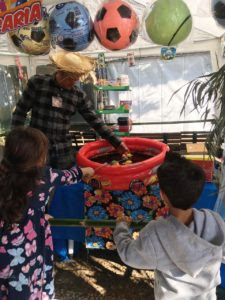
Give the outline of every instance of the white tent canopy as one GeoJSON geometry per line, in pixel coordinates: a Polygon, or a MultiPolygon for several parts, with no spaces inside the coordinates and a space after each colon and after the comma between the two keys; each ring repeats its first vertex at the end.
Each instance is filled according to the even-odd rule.
{"type": "MultiPolygon", "coordinates": [[[[190,45],[194,42],[206,40],[211,40],[216,38],[220,38],[224,35],[225,29],[219,26],[216,22],[212,15],[211,6],[211,0],[204,0],[204,6],[201,0],[184,0],[188,6],[190,10],[193,17],[193,21],[194,27],[192,33],[188,39],[183,43],[184,47],[190,45]]],[[[153,1],[145,0],[128,0],[127,2],[131,4],[137,13],[139,17],[141,24],[146,11],[153,1]]],[[[147,48],[152,47],[158,47],[149,40],[144,39],[143,36],[145,36],[144,31],[142,29],[135,44],[131,46],[128,50],[137,49],[147,48]]],[[[102,0],[80,0],[76,1],[84,5],[88,8],[92,18],[94,20],[96,13],[100,6],[104,1],[102,0]]],[[[0,52],[4,52],[8,53],[10,52],[15,53],[16,51],[10,44],[8,39],[7,34],[0,36],[0,52]]],[[[106,51],[98,42],[96,39],[89,47],[86,51],[88,52],[99,51],[106,51]]],[[[49,9],[56,4],[70,1],[50,0],[43,0],[43,5],[49,9]]],[[[182,44],[180,45],[182,49],[182,44]]]]}
{"type": "MultiPolygon", "coordinates": [[[[130,79],[131,87],[131,92],[127,94],[125,93],[110,94],[110,104],[118,104],[119,99],[133,100],[131,118],[135,123],[157,122],[165,125],[147,125],[137,126],[133,128],[133,132],[160,132],[183,131],[196,131],[209,130],[211,126],[195,122],[200,119],[201,111],[199,115],[196,112],[190,113],[193,107],[190,98],[190,105],[187,106],[187,112],[185,116],[179,116],[183,101],[183,91],[174,98],[172,102],[168,105],[168,100],[175,90],[189,81],[197,77],[214,71],[224,64],[223,51],[223,38],[225,29],[218,25],[212,15],[211,4],[211,0],[184,0],[190,9],[193,19],[193,29],[189,37],[182,43],[178,45],[177,52],[177,57],[171,61],[164,61],[160,60],[160,47],[145,38],[145,34],[143,28],[141,31],[136,42],[130,48],[120,51],[110,51],[103,48],[99,43],[96,38],[86,50],[85,48],[85,53],[95,56],[100,52],[105,52],[106,58],[111,62],[109,65],[109,74],[112,79],[116,78],[120,74],[128,74],[130,79]],[[136,66],[132,68],[127,67],[126,57],[127,53],[133,51],[136,61],[136,66]],[[172,121],[194,121],[191,123],[166,125],[172,121]],[[118,58],[123,61],[118,63],[118,58]]],[[[15,56],[19,55],[22,64],[27,66],[28,74],[30,76],[36,73],[37,66],[49,64],[48,56],[30,56],[16,52],[9,40],[6,34],[0,37],[0,65],[6,65],[15,64],[15,56]]],[[[133,6],[139,17],[141,23],[148,7],[154,2],[150,0],[127,0],[127,2],[133,6]]],[[[99,0],[78,0],[78,2],[85,5],[89,10],[93,20],[100,5],[105,1],[99,0]]],[[[43,0],[43,4],[49,9],[56,4],[70,1],[50,0],[43,0]]],[[[110,118],[110,121],[116,122],[116,116],[110,118]]],[[[211,114],[208,118],[212,118],[211,114]]]]}

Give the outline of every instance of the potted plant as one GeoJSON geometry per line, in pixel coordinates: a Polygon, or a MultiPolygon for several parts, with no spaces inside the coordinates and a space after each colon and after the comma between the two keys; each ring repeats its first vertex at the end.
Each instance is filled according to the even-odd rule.
{"type": "MultiPolygon", "coordinates": [[[[188,101],[190,101],[191,96],[193,104],[195,110],[199,111],[203,109],[203,113],[202,113],[201,117],[205,122],[208,116],[211,111],[212,106],[214,106],[215,110],[219,112],[217,116],[215,114],[212,123],[212,128],[208,136],[206,141],[206,145],[208,152],[210,156],[221,157],[222,152],[221,145],[224,141],[225,137],[225,64],[217,71],[197,78],[192,80],[186,84],[185,83],[186,89],[184,96],[184,104],[180,114],[184,113],[188,101]]],[[[176,93],[177,94],[184,86],[183,86],[175,91],[171,97],[170,101],[176,93]]]]}

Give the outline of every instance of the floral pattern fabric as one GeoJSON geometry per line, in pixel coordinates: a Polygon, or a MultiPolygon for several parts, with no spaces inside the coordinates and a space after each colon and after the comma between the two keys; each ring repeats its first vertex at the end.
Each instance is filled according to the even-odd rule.
{"type": "MultiPolygon", "coordinates": [[[[160,198],[159,187],[156,180],[152,185],[148,179],[144,182],[136,181],[134,185],[131,185],[130,190],[122,191],[108,191],[103,189],[99,189],[89,184],[84,184],[84,191],[86,215],[87,219],[98,220],[102,220],[115,219],[122,213],[137,221],[150,221],[159,217],[168,215],[168,209],[164,204],[160,198]]],[[[113,230],[109,228],[106,227],[102,228],[86,228],[86,248],[111,249],[116,249],[113,240],[113,230]]],[[[133,236],[139,233],[133,230],[133,236]]]]}
{"type": "Polygon", "coordinates": [[[81,171],[75,167],[68,171],[57,171],[47,167],[43,171],[43,175],[42,179],[39,183],[37,189],[28,193],[29,201],[29,206],[24,213],[24,216],[19,224],[14,224],[11,231],[5,231],[3,222],[0,222],[0,300],[45,300],[52,299],[54,294],[53,273],[53,248],[51,232],[49,224],[45,217],[45,208],[52,190],[58,185],[71,184],[76,182],[81,179],[81,171]]]}

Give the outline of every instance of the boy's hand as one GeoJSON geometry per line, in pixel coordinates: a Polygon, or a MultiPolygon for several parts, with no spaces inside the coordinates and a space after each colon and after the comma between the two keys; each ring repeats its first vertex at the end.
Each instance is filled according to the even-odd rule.
{"type": "Polygon", "coordinates": [[[126,222],[129,227],[132,221],[132,219],[130,217],[126,216],[123,214],[121,215],[118,217],[117,216],[116,222],[117,224],[121,222],[126,222]]]}
{"type": "Polygon", "coordinates": [[[85,177],[92,177],[95,173],[94,169],[90,167],[84,167],[86,168],[81,168],[81,170],[84,178],[85,177]]]}

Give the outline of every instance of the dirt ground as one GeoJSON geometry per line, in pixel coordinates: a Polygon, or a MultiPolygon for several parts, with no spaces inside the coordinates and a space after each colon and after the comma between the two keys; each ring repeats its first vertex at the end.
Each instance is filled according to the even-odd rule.
{"type": "Polygon", "coordinates": [[[59,262],[55,262],[55,273],[56,299],[59,300],[84,300],[82,299],[95,300],[105,299],[109,300],[142,299],[154,300],[153,287],[154,282],[153,273],[154,272],[138,270],[134,270],[124,265],[120,260],[116,252],[117,251],[99,250],[89,250],[89,252],[83,251],[74,259],[65,263],[59,262]]]}
{"type": "MultiPolygon", "coordinates": [[[[59,300],[112,300],[154,300],[153,286],[154,284],[154,277],[153,272],[150,271],[134,270],[124,265],[119,258],[116,251],[102,250],[91,250],[87,251],[85,248],[76,258],[64,263],[55,261],[55,275],[56,299],[59,300]]],[[[218,287],[217,296],[217,300],[225,300],[225,290],[218,287]]]]}

